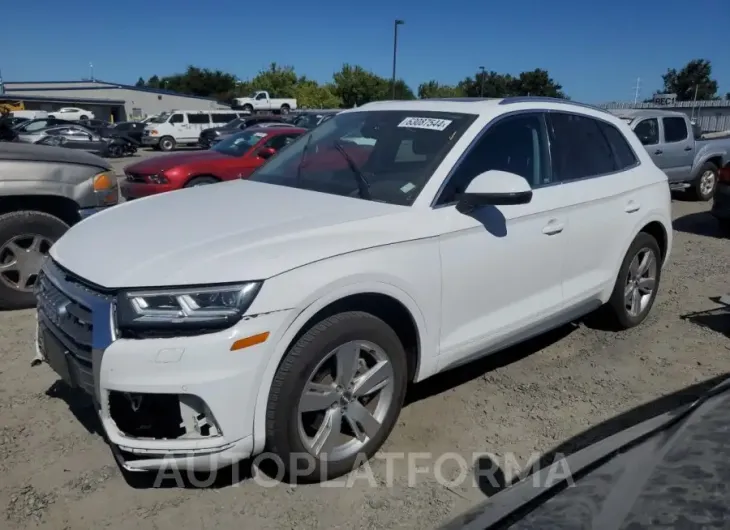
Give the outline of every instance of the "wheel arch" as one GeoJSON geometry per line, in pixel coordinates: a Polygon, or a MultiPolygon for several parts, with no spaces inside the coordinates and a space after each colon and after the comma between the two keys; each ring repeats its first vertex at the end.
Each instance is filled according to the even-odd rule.
{"type": "MultiPolygon", "coordinates": [[[[254,439],[254,454],[263,451],[266,443],[266,410],[270,390],[275,374],[291,345],[315,323],[329,315],[345,311],[360,310],[374,314],[392,326],[402,341],[412,342],[404,345],[408,356],[409,370],[409,380],[417,381],[435,371],[436,367],[424,362],[423,345],[427,342],[424,317],[414,300],[404,291],[389,283],[370,281],[359,283],[353,283],[325,293],[298,309],[292,310],[292,317],[288,323],[284,332],[279,336],[273,353],[261,375],[255,402],[253,435],[254,439]],[[397,322],[398,318],[408,315],[407,322],[397,322]]],[[[435,355],[432,363],[436,362],[435,355]]]]}
{"type": "Polygon", "coordinates": [[[189,183],[195,179],[200,178],[210,178],[214,179],[219,182],[223,181],[222,180],[221,178],[215,175],[208,173],[202,173],[200,174],[194,174],[190,176],[187,177],[182,187],[186,187],[189,183]]]}

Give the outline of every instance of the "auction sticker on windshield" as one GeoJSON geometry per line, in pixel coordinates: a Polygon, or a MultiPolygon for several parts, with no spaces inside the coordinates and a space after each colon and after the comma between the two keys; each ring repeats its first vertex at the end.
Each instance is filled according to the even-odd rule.
{"type": "Polygon", "coordinates": [[[406,117],[397,127],[406,128],[424,129],[427,130],[444,131],[452,122],[452,120],[430,118],[412,117],[406,117]]]}

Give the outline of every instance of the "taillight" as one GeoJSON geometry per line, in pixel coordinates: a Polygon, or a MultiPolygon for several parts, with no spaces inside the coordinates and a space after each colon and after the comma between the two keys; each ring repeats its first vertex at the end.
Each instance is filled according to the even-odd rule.
{"type": "Polygon", "coordinates": [[[728,167],[721,168],[719,171],[719,181],[727,183],[730,183],[730,166],[726,166],[728,167]]]}

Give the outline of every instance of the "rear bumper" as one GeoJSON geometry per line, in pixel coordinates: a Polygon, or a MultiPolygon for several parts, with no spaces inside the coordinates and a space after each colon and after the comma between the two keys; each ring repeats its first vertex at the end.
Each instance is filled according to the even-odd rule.
{"type": "Polygon", "coordinates": [[[169,184],[153,184],[124,181],[120,184],[121,193],[125,200],[130,200],[154,195],[171,191],[178,189],[177,185],[169,184]]]}

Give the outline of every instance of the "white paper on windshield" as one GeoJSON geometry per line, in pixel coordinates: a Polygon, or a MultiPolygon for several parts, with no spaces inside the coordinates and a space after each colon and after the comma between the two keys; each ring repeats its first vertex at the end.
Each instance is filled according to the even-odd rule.
{"type": "Polygon", "coordinates": [[[267,134],[268,133],[258,132],[256,134],[255,132],[252,136],[256,138],[262,138],[266,136],[267,134]]]}
{"type": "Polygon", "coordinates": [[[416,188],[416,187],[412,182],[411,184],[410,182],[400,188],[403,193],[407,193],[416,188]]]}
{"type": "Polygon", "coordinates": [[[444,131],[452,122],[452,120],[418,117],[407,117],[397,126],[400,128],[410,128],[440,131],[444,131]]]}

